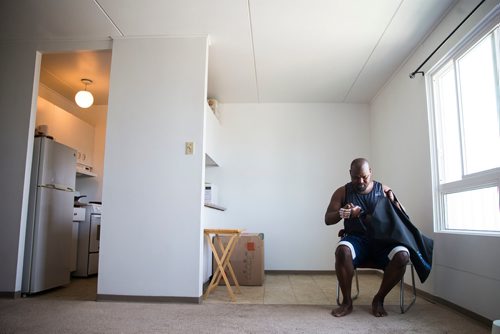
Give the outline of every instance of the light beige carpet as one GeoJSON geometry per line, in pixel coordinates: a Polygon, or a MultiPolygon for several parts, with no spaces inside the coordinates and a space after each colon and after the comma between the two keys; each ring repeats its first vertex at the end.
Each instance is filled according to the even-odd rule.
{"type": "Polygon", "coordinates": [[[372,316],[368,305],[356,305],[353,313],[343,318],[335,318],[330,315],[332,305],[270,305],[240,304],[216,304],[204,303],[200,305],[184,304],[136,303],[103,302],[33,298],[24,298],[14,300],[0,299],[0,334],[15,333],[195,333],[489,333],[491,329],[441,305],[417,302],[407,314],[400,314],[397,305],[386,306],[389,316],[384,318],[376,318],[372,316]]]}
{"type": "Polygon", "coordinates": [[[221,286],[200,305],[181,304],[96,302],[97,278],[73,279],[70,285],[31,297],[12,300],[0,299],[0,334],[15,333],[223,333],[490,333],[490,328],[444,306],[429,302],[419,296],[415,305],[405,314],[399,314],[399,291],[392,291],[386,299],[386,306],[389,316],[385,318],[375,318],[369,313],[371,300],[380,283],[378,275],[360,275],[361,293],[355,304],[353,313],[343,318],[335,318],[329,315],[335,303],[335,277],[330,275],[267,275],[263,287],[242,287],[236,303],[230,302],[225,286],[221,286]]]}

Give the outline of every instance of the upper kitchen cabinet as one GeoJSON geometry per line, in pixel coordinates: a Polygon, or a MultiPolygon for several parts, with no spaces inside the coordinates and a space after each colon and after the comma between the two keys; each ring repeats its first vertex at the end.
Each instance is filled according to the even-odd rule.
{"type": "Polygon", "coordinates": [[[220,146],[218,142],[218,137],[220,128],[220,124],[218,119],[207,103],[205,106],[205,166],[219,166],[220,162],[220,155],[218,154],[220,146]]]}
{"type": "Polygon", "coordinates": [[[47,125],[47,135],[53,137],[55,141],[62,143],[77,150],[77,163],[78,169],[82,174],[96,175],[92,173],[93,165],[94,139],[94,127],[70,113],[41,97],[38,97],[38,105],[36,121],[36,126],[47,125]]]}

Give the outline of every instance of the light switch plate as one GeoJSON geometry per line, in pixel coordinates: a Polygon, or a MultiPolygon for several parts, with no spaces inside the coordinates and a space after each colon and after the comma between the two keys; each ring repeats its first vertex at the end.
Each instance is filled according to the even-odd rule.
{"type": "Polygon", "coordinates": [[[192,155],[194,152],[194,143],[192,142],[186,142],[185,145],[185,154],[188,155],[192,155]]]}

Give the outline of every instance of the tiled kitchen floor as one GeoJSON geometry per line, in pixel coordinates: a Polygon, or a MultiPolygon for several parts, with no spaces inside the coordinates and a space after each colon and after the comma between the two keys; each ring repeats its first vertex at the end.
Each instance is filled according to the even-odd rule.
{"type": "Polygon", "coordinates": [[[97,276],[93,276],[86,278],[71,278],[71,283],[65,286],[53,289],[45,292],[39,293],[33,296],[34,298],[47,299],[69,300],[73,300],[88,301],[96,300],[97,292],[97,276]]]}
{"type": "MultiPolygon", "coordinates": [[[[241,286],[241,293],[236,295],[236,303],[247,304],[299,304],[332,305],[336,305],[336,277],[333,275],[321,274],[317,275],[313,274],[266,274],[265,282],[263,286],[241,286]]],[[[358,305],[370,305],[372,301],[373,296],[378,290],[381,280],[381,276],[375,273],[359,274],[360,294],[354,303],[358,305]]],[[[220,285],[202,302],[207,303],[232,303],[230,299],[225,285],[220,285]]],[[[386,298],[385,305],[399,305],[399,283],[390,293],[386,298]]],[[[406,289],[405,296],[408,301],[412,292],[408,289],[406,289]]],[[[353,281],[353,293],[355,290],[355,286],[353,281]]]]}

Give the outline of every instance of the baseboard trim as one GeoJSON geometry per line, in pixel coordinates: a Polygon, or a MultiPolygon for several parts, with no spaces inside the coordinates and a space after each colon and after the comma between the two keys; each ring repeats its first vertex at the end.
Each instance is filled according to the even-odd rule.
{"type": "Polygon", "coordinates": [[[5,299],[14,299],[19,298],[22,296],[20,291],[15,291],[11,292],[7,291],[0,291],[0,298],[5,299]]]}
{"type": "MultiPolygon", "coordinates": [[[[444,299],[431,294],[416,287],[417,298],[422,298],[434,304],[440,304],[444,306],[448,307],[460,313],[485,325],[490,326],[493,320],[491,320],[474,312],[464,308],[458,305],[448,301],[444,299]]],[[[413,288],[411,284],[404,282],[405,288],[409,289],[413,288]]],[[[380,276],[383,277],[383,273],[380,273],[380,276]]]]}
{"type": "Polygon", "coordinates": [[[101,301],[120,302],[135,302],[158,303],[182,303],[197,304],[201,304],[202,297],[185,297],[163,296],[146,296],[124,295],[98,294],[97,295],[96,301],[101,302],[101,301]]]}
{"type": "MultiPolygon", "coordinates": [[[[417,296],[422,298],[432,303],[436,304],[440,304],[444,306],[448,307],[456,311],[489,327],[491,326],[493,320],[487,318],[474,312],[460,306],[444,299],[436,296],[417,288],[417,296]]],[[[411,288],[411,285],[405,283],[405,286],[411,288]]]]}

